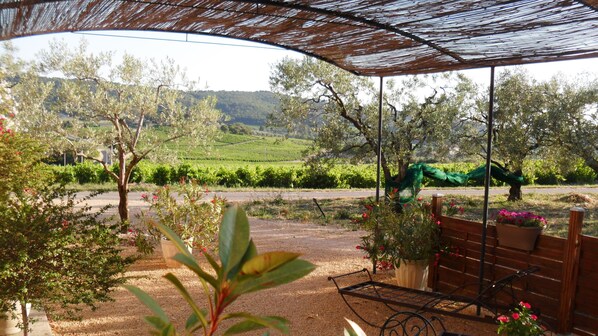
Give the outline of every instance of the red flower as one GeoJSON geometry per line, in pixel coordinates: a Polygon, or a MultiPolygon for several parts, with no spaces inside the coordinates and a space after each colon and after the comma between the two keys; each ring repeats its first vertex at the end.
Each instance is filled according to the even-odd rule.
{"type": "Polygon", "coordinates": [[[530,318],[535,321],[537,320],[537,316],[534,314],[530,314],[530,318]]]}
{"type": "Polygon", "coordinates": [[[520,316],[518,313],[514,313],[513,312],[512,317],[514,320],[518,320],[520,316]]]}
{"type": "Polygon", "coordinates": [[[521,301],[520,303],[520,307],[521,306],[527,309],[531,309],[531,305],[529,303],[521,301]]]}
{"type": "Polygon", "coordinates": [[[509,317],[502,315],[498,317],[497,320],[502,323],[508,323],[509,321],[509,317]]]}
{"type": "Polygon", "coordinates": [[[364,219],[368,219],[369,218],[369,214],[365,212],[362,214],[362,218],[364,219]]]}

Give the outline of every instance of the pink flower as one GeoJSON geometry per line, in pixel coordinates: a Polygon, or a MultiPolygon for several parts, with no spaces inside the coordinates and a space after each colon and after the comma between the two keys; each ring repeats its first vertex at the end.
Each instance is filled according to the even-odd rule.
{"type": "Polygon", "coordinates": [[[535,321],[537,320],[537,316],[534,314],[530,314],[530,318],[535,321]]]}
{"type": "Polygon", "coordinates": [[[531,305],[529,303],[521,301],[520,303],[520,307],[521,306],[527,309],[531,309],[531,305]]]}
{"type": "Polygon", "coordinates": [[[509,321],[509,317],[502,315],[498,317],[497,320],[502,323],[508,323],[509,321]]]}
{"type": "Polygon", "coordinates": [[[518,320],[520,317],[521,316],[517,313],[514,313],[513,312],[512,317],[514,320],[518,320]]]}

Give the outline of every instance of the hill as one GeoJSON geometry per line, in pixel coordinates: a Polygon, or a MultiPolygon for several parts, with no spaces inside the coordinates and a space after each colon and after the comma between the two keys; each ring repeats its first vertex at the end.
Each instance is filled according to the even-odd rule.
{"type": "MultiPolygon", "coordinates": [[[[242,91],[195,91],[185,93],[183,104],[192,104],[195,100],[204,98],[209,96],[213,96],[217,98],[217,103],[216,107],[227,117],[225,119],[227,124],[240,123],[257,127],[265,125],[268,115],[275,112],[279,109],[279,101],[274,93],[267,91],[246,92],[242,91]]],[[[43,78],[44,81],[48,81],[53,83],[54,87],[60,87],[62,83],[66,79],[56,78],[43,78]]],[[[50,96],[48,103],[54,103],[57,98],[55,92],[50,96]]]]}
{"type": "Polygon", "coordinates": [[[261,126],[265,124],[269,113],[273,113],[279,109],[279,101],[274,93],[267,91],[246,92],[240,91],[196,91],[189,93],[193,98],[200,99],[210,96],[215,96],[217,99],[216,107],[220,110],[228,117],[227,123],[234,123],[239,122],[248,125],[257,126],[261,126]]]}

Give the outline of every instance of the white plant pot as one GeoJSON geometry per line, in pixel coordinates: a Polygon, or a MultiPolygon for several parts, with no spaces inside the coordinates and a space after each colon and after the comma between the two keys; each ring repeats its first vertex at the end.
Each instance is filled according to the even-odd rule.
{"type": "MultiPolygon", "coordinates": [[[[172,258],[180,251],[176,247],[174,243],[169,240],[165,239],[161,239],[160,241],[163,257],[167,267],[172,268],[176,268],[185,266],[172,258]]],[[[188,251],[192,254],[192,249],[193,239],[190,239],[185,241],[188,251]]]]}
{"type": "MultiPolygon", "coordinates": [[[[0,336],[11,335],[18,334],[21,330],[17,325],[22,322],[21,306],[18,301],[15,306],[14,317],[13,316],[13,312],[9,311],[10,312],[0,312],[0,336]]],[[[30,314],[31,304],[27,303],[26,306],[28,315],[30,314]]]]}
{"type": "Polygon", "coordinates": [[[405,260],[401,259],[398,265],[395,266],[395,275],[399,286],[409,288],[423,290],[427,289],[429,261],[427,260],[405,260]]]}

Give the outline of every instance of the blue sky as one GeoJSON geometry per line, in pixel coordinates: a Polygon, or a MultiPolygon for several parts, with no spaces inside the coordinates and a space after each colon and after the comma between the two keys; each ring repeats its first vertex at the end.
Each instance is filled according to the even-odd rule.
{"type": "MultiPolygon", "coordinates": [[[[238,91],[248,91],[269,90],[268,78],[270,74],[271,66],[286,56],[300,58],[301,54],[270,46],[231,39],[175,33],[123,32],[108,32],[68,33],[52,34],[14,39],[13,42],[19,50],[19,56],[29,60],[33,59],[39,50],[46,48],[52,38],[63,39],[71,45],[76,46],[82,37],[87,40],[91,51],[114,51],[119,55],[125,52],[141,58],[163,59],[169,57],[187,69],[188,77],[200,83],[199,89],[238,91]]],[[[598,59],[587,59],[585,60],[544,63],[525,66],[533,76],[540,80],[545,80],[557,74],[568,76],[588,71],[598,77],[598,59]]],[[[489,75],[489,69],[466,70],[464,73],[478,82],[487,84],[489,75]]]]}

